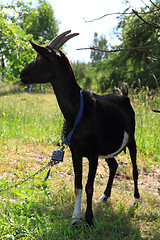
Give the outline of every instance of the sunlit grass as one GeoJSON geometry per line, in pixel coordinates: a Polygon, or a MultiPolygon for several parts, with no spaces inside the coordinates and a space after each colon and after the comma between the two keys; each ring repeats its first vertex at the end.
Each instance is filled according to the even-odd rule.
{"type": "Polygon", "coordinates": [[[150,160],[155,161],[160,164],[160,142],[159,138],[160,134],[160,114],[153,112],[152,109],[160,109],[160,96],[159,92],[155,93],[154,95],[148,90],[149,91],[139,92],[136,96],[135,94],[134,99],[132,95],[133,101],[133,106],[135,111],[136,117],[136,138],[139,155],[140,154],[147,156],[149,162],[150,160]]]}
{"type": "Polygon", "coordinates": [[[22,94],[8,95],[1,98],[0,115],[0,119],[1,123],[0,128],[1,141],[5,142],[10,139],[15,139],[20,138],[27,142],[32,142],[36,141],[41,142],[54,142],[59,135],[61,130],[62,124],[62,116],[56,103],[54,95],[30,94],[24,93],[26,94],[22,94]]]}

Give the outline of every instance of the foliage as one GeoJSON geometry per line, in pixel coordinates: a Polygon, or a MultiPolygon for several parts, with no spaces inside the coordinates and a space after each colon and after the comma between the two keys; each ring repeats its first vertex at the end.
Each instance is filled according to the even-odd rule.
{"type": "MultiPolygon", "coordinates": [[[[160,81],[159,77],[160,73],[160,66],[159,68],[160,60],[159,58],[160,54],[160,48],[158,47],[149,48],[136,50],[121,51],[113,53],[107,53],[94,50],[91,50],[91,54],[90,56],[92,63],[88,69],[86,79],[88,79],[88,74],[90,77],[90,85],[95,86],[95,82],[97,86],[96,90],[101,92],[105,92],[108,88],[112,88],[118,85],[119,82],[123,81],[127,82],[129,86],[135,88],[145,86],[152,88],[156,88],[160,85],[160,81]]],[[[135,14],[122,14],[119,18],[119,23],[117,27],[117,34],[121,43],[120,45],[111,47],[111,50],[118,49],[126,49],[134,47],[144,46],[159,45],[159,29],[156,29],[147,24],[143,23],[135,14]]],[[[95,33],[94,40],[94,47],[104,50],[108,50],[107,42],[102,36],[98,39],[97,33],[95,33]]],[[[152,22],[159,23],[160,11],[156,12],[156,14],[152,13],[143,15],[144,19],[148,22],[152,22]]],[[[145,7],[140,10],[144,13],[148,11],[148,7],[145,7]]],[[[155,10],[155,6],[153,4],[150,8],[152,12],[155,10]]],[[[155,5],[160,6],[160,1],[157,0],[155,5]]],[[[128,7],[125,12],[130,9],[128,7]]]]}
{"type": "MultiPolygon", "coordinates": [[[[154,48],[149,48],[141,50],[129,50],[125,52],[121,52],[118,54],[121,59],[119,62],[119,67],[124,68],[125,65],[126,69],[125,74],[122,75],[124,80],[128,79],[129,82],[135,82],[136,86],[138,85],[138,78],[143,86],[157,87],[157,83],[160,83],[159,76],[159,58],[160,52],[159,47],[152,47],[154,48]],[[153,76],[157,77],[157,82],[155,80],[153,76]],[[155,56],[157,57],[157,61],[155,61],[155,56]]],[[[120,16],[120,21],[118,25],[118,28],[122,29],[121,33],[119,37],[123,44],[117,47],[124,48],[128,48],[142,46],[159,45],[159,30],[154,28],[149,25],[144,23],[134,14],[124,15],[120,16]]],[[[142,16],[148,22],[153,22],[158,23],[160,18],[156,18],[154,13],[152,14],[146,14],[142,16]]],[[[148,7],[145,7],[140,10],[144,13],[148,11],[148,7]]],[[[151,11],[155,10],[154,5],[150,6],[151,11]]],[[[160,2],[157,0],[157,4],[159,7],[160,2]]],[[[156,15],[160,16],[160,12],[157,12],[156,15]]]]}
{"type": "Polygon", "coordinates": [[[19,22],[18,24],[22,29],[26,31],[26,34],[31,34],[33,35],[33,39],[38,41],[40,43],[38,44],[43,44],[47,41],[51,41],[53,37],[55,37],[58,31],[58,23],[54,16],[54,12],[51,5],[45,0],[38,0],[38,3],[36,7],[33,7],[31,3],[25,3],[22,1],[15,3],[16,12],[15,23],[19,22]]]}
{"type": "Polygon", "coordinates": [[[78,82],[79,83],[81,84],[86,76],[87,70],[89,66],[89,62],[88,64],[83,62],[82,63],[79,61],[75,62],[72,62],[72,66],[75,77],[78,82]]]}
{"type": "Polygon", "coordinates": [[[120,69],[115,65],[113,70],[113,68],[111,58],[108,59],[103,59],[103,61],[101,61],[99,60],[96,64],[92,63],[89,64],[85,64],[85,71],[83,71],[83,74],[84,73],[82,78],[79,76],[82,76],[81,72],[82,73],[81,67],[83,67],[81,62],[77,62],[77,65],[73,64],[73,68],[76,79],[78,79],[79,83],[84,89],[89,90],[90,90],[102,93],[110,92],[112,90],[113,92],[114,87],[119,85],[120,82],[124,80],[119,77],[116,78],[114,72],[113,74],[112,72],[116,70],[117,70],[116,75],[120,75],[121,69],[120,69]]]}
{"type": "Polygon", "coordinates": [[[31,62],[31,61],[35,55],[35,51],[31,47],[28,40],[31,39],[38,40],[38,42],[43,43],[50,40],[57,34],[58,28],[57,26],[58,24],[54,17],[54,13],[51,5],[44,0],[39,0],[37,7],[33,7],[31,3],[25,3],[22,1],[14,2],[10,5],[3,6],[1,3],[0,8],[1,9],[0,16],[0,56],[1,60],[0,69],[0,73],[3,78],[10,82],[15,82],[19,80],[19,76],[21,71],[27,63],[31,62]]]}
{"type": "Polygon", "coordinates": [[[15,82],[19,76],[20,72],[28,62],[30,62],[35,54],[35,53],[29,43],[29,39],[33,36],[31,35],[26,35],[25,31],[15,24],[9,23],[3,20],[3,18],[0,18],[0,49],[1,47],[0,53],[1,57],[1,61],[3,61],[0,67],[0,72],[4,78],[4,76],[6,77],[7,75],[7,81],[11,82],[15,82]]]}
{"type": "MultiPolygon", "coordinates": [[[[94,34],[93,46],[96,48],[103,50],[107,50],[107,41],[105,36],[103,35],[100,36],[100,38],[98,38],[98,34],[96,31],[94,34]]],[[[92,62],[96,64],[99,60],[102,60],[108,56],[106,52],[97,51],[95,50],[91,50],[90,59],[91,57],[92,62]]]]}
{"type": "MultiPolygon", "coordinates": [[[[7,79],[7,81],[14,82],[19,81],[19,74],[23,67],[34,58],[35,53],[28,43],[28,39],[31,38],[37,41],[41,44],[49,41],[57,34],[58,28],[58,23],[54,16],[54,12],[50,4],[45,0],[39,0],[37,5],[35,7],[32,3],[28,3],[21,1],[13,1],[12,4],[4,6],[0,5],[1,10],[0,15],[0,54],[1,58],[0,71],[0,78],[7,79]]],[[[92,63],[83,63],[77,62],[72,64],[76,78],[82,87],[100,92],[105,92],[117,86],[119,82],[124,81],[128,83],[129,87],[138,88],[136,87],[148,86],[151,88],[157,88],[160,84],[159,74],[160,52],[159,47],[154,47],[141,50],[129,50],[124,52],[108,53],[92,50],[91,53],[91,57],[92,63]]],[[[118,36],[121,41],[121,45],[112,47],[112,49],[121,48],[128,48],[142,46],[154,45],[159,44],[159,29],[155,29],[149,25],[145,24],[134,14],[128,15],[120,15],[119,22],[117,29],[119,33],[118,36]]],[[[108,50],[107,41],[104,35],[99,36],[95,32],[93,43],[94,47],[104,50],[108,50]]],[[[147,22],[159,23],[159,11],[155,14],[151,13],[142,15],[147,22]]],[[[145,7],[140,10],[144,13],[148,11],[148,7],[145,7]]],[[[159,6],[160,2],[157,0],[155,5],[159,6]]],[[[154,5],[151,5],[151,10],[155,9],[154,5]]],[[[127,7],[126,11],[130,9],[127,7]]]]}

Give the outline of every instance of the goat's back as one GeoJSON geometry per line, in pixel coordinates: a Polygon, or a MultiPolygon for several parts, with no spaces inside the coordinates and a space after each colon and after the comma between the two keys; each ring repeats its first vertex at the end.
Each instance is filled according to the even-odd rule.
{"type": "Polygon", "coordinates": [[[118,109],[119,108],[120,111],[122,111],[128,115],[134,118],[135,114],[133,109],[131,105],[129,97],[125,95],[112,94],[102,95],[93,94],[93,96],[95,99],[97,101],[105,107],[105,104],[107,108],[109,105],[112,109],[113,104],[115,108],[116,105],[118,109]]]}

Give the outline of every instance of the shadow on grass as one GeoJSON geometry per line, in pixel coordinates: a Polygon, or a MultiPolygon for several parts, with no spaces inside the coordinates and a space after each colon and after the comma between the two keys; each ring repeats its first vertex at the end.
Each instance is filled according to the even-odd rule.
{"type": "Polygon", "coordinates": [[[31,195],[23,200],[17,199],[14,201],[8,200],[4,203],[3,208],[4,215],[2,217],[3,227],[3,231],[1,236],[6,236],[5,234],[11,234],[17,239],[23,239],[28,240],[32,239],[45,240],[107,240],[146,240],[151,239],[158,240],[160,236],[158,232],[154,231],[154,235],[148,233],[148,229],[145,237],[144,232],[140,230],[140,224],[143,223],[144,225],[151,220],[151,215],[145,215],[145,219],[143,219],[143,213],[139,213],[137,217],[138,210],[135,205],[128,208],[122,204],[114,203],[98,203],[94,204],[94,227],[89,227],[84,220],[85,210],[82,211],[82,221],[74,227],[70,227],[70,223],[74,205],[74,200],[73,193],[68,189],[62,190],[54,194],[46,189],[44,190],[41,189],[33,199],[31,195]],[[7,227],[11,229],[6,232],[7,227]]]}
{"type": "MultiPolygon", "coordinates": [[[[121,206],[116,212],[113,207],[111,203],[103,204],[99,204],[94,210],[94,226],[90,227],[85,223],[84,218],[84,212],[82,216],[82,221],[74,227],[70,227],[71,216],[73,209],[73,204],[68,204],[62,207],[58,205],[52,212],[52,220],[53,224],[50,230],[50,234],[51,232],[53,239],[65,239],[93,240],[93,239],[98,240],[124,240],[122,239],[131,240],[139,240],[146,239],[141,236],[140,228],[131,220],[133,217],[135,209],[134,207],[130,208],[127,212],[124,207],[121,206]]],[[[46,239],[52,239],[52,238],[46,238],[48,235],[48,233],[44,233],[43,237],[46,239]]]]}
{"type": "MultiPolygon", "coordinates": [[[[141,232],[139,223],[142,221],[143,223],[143,219],[137,219],[137,210],[138,210],[136,206],[131,206],[128,210],[122,205],[114,207],[113,203],[101,204],[97,204],[94,210],[94,226],[90,227],[85,223],[84,218],[84,212],[82,216],[82,221],[75,227],[70,227],[71,216],[73,209],[73,205],[68,203],[60,209],[59,215],[60,219],[58,225],[57,224],[57,220],[54,218],[55,216],[53,212],[53,219],[52,235],[55,231],[54,225],[58,227],[58,233],[56,229],[57,239],[66,239],[93,240],[93,239],[98,240],[147,240],[152,239],[156,240],[160,239],[160,235],[158,229],[154,232],[152,236],[152,230],[149,234],[149,230],[144,234],[145,230],[141,232]]],[[[151,218],[148,216],[148,220],[151,218]]]]}
{"type": "Polygon", "coordinates": [[[115,208],[114,207],[110,202],[106,204],[99,204],[96,209],[95,214],[95,221],[96,225],[99,230],[98,233],[100,236],[103,231],[102,240],[103,238],[104,240],[106,235],[106,239],[124,239],[131,240],[135,239],[138,240],[143,239],[141,235],[140,229],[133,220],[133,217],[136,210],[136,206],[132,206],[129,210],[124,208],[126,207],[122,205],[121,205],[115,208]]]}

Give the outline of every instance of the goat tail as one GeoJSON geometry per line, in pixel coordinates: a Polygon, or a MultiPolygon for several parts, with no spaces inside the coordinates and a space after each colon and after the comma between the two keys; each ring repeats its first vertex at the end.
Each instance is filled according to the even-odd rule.
{"type": "Polygon", "coordinates": [[[128,96],[128,87],[126,83],[124,82],[122,82],[121,85],[121,89],[122,95],[128,96]]]}
{"type": "Polygon", "coordinates": [[[120,83],[118,88],[116,87],[114,88],[115,92],[116,92],[120,95],[123,95],[128,96],[128,87],[126,83],[124,82],[122,82],[120,83]]]}

